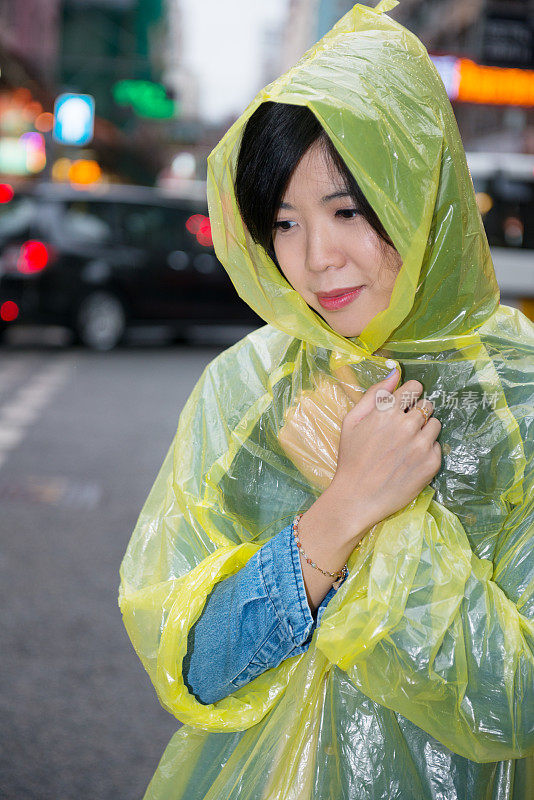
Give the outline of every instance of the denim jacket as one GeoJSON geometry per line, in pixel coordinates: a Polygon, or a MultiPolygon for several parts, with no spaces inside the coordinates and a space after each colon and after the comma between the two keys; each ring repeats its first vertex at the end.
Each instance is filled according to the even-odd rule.
{"type": "Polygon", "coordinates": [[[201,615],[189,632],[187,652],[182,669],[185,684],[199,701],[206,704],[216,702],[250,681],[268,669],[278,665],[284,660],[307,650],[315,629],[319,625],[326,606],[337,590],[333,586],[318,607],[315,619],[308,604],[299,553],[290,524],[270,540],[236,573],[218,583],[208,597],[201,615]]]}

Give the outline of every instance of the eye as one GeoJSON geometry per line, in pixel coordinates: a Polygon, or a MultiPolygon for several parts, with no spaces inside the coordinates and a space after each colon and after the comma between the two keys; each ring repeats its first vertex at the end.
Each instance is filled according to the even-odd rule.
{"type": "Polygon", "coordinates": [[[282,231],[286,231],[292,229],[289,227],[281,227],[284,226],[291,226],[292,221],[288,220],[281,220],[283,221],[278,221],[274,223],[273,228],[282,231]]]}
{"type": "Polygon", "coordinates": [[[352,209],[341,209],[336,212],[336,216],[340,215],[344,218],[349,219],[354,218],[354,216],[359,214],[360,212],[356,209],[350,208],[352,209]]]}

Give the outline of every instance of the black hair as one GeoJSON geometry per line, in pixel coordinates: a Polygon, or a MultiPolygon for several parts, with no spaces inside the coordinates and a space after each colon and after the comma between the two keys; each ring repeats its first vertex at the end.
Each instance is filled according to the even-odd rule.
{"type": "Polygon", "coordinates": [[[275,254],[272,237],[273,227],[284,192],[293,171],[308,148],[316,142],[323,146],[325,154],[330,156],[331,162],[341,175],[345,186],[361,214],[374,229],[384,243],[394,248],[393,243],[357,182],[316,117],[308,107],[269,101],[264,101],[255,111],[248,120],[243,132],[238,156],[235,181],[235,193],[241,217],[254,241],[264,249],[280,270],[275,254]]]}

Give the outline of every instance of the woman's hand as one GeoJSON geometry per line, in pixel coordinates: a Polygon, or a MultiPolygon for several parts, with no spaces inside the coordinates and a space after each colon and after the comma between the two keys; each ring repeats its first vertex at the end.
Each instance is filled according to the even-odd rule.
{"type": "MultiPolygon", "coordinates": [[[[370,528],[407,504],[430,482],[441,466],[441,447],[436,441],[442,424],[431,416],[426,424],[423,415],[414,408],[407,410],[406,395],[413,401],[422,393],[423,385],[412,379],[393,391],[399,376],[395,373],[364,392],[358,386],[350,400],[347,389],[352,380],[340,381],[342,392],[338,393],[330,383],[302,396],[296,406],[289,409],[279,439],[288,456],[309,479],[325,490],[300,519],[299,530],[305,551],[325,570],[337,573],[370,528]]],[[[332,585],[332,579],[302,560],[302,572],[309,605],[314,613],[332,585]]],[[[416,405],[434,409],[431,401],[417,401],[416,405]]]]}
{"type": "Polygon", "coordinates": [[[428,408],[433,412],[433,404],[428,400],[415,400],[423,391],[423,385],[418,380],[410,380],[392,392],[398,377],[396,371],[392,376],[370,387],[357,404],[345,416],[342,425],[336,471],[332,482],[320,498],[323,509],[327,501],[334,508],[343,510],[345,535],[357,542],[368,529],[409,503],[429,484],[441,467],[441,446],[436,440],[442,426],[438,419],[430,416],[425,425],[424,415],[415,410],[415,406],[428,408]],[[402,400],[409,395],[415,401],[412,405],[402,400]]]}

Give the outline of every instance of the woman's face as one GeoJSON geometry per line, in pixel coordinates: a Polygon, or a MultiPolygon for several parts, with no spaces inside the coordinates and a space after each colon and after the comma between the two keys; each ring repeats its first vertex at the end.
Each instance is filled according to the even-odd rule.
{"type": "Polygon", "coordinates": [[[402,263],[397,251],[385,243],[359,212],[344,186],[342,177],[335,168],[320,144],[316,142],[305,153],[292,174],[275,220],[273,234],[273,243],[276,256],[284,276],[310,307],[314,309],[336,332],[346,337],[358,337],[371,319],[388,306],[395,280],[402,263]]]}

